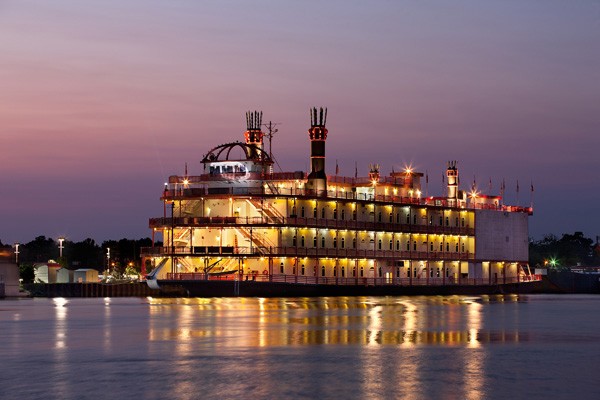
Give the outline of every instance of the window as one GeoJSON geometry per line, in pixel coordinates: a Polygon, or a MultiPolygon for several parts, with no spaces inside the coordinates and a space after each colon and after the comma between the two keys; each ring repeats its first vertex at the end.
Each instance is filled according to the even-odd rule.
{"type": "Polygon", "coordinates": [[[361,266],[360,269],[360,277],[363,277],[364,275],[364,267],[361,266]]]}
{"type": "Polygon", "coordinates": [[[317,218],[317,209],[318,208],[314,207],[313,212],[313,217],[316,218],[317,218]]]}
{"type": "Polygon", "coordinates": [[[292,246],[295,246],[293,247],[297,246],[297,238],[295,234],[292,239],[292,246]]]}
{"type": "Polygon", "coordinates": [[[333,276],[336,277],[337,275],[337,270],[334,266],[333,271],[333,276]]]}
{"type": "Polygon", "coordinates": [[[333,239],[333,247],[336,248],[337,248],[337,239],[335,236],[333,239]]]}
{"type": "Polygon", "coordinates": [[[341,238],[341,248],[344,249],[345,247],[345,238],[341,238]]]}
{"type": "Polygon", "coordinates": [[[325,218],[325,208],[323,207],[321,211],[321,218],[325,218]]]}
{"type": "Polygon", "coordinates": [[[355,250],[356,247],[356,238],[353,238],[353,240],[352,245],[355,250]]]}
{"type": "Polygon", "coordinates": [[[323,235],[321,238],[321,247],[324,248],[325,248],[325,238],[323,235]]]}
{"type": "Polygon", "coordinates": [[[455,246],[455,252],[458,252],[459,250],[459,246],[458,241],[455,246]]]}
{"type": "Polygon", "coordinates": [[[341,267],[341,277],[345,277],[345,267],[341,267]]]}
{"type": "Polygon", "coordinates": [[[389,250],[393,250],[393,241],[391,238],[389,241],[389,250]]]}
{"type": "Polygon", "coordinates": [[[353,220],[357,220],[357,213],[356,209],[354,209],[352,215],[353,220]]]}
{"type": "Polygon", "coordinates": [[[383,212],[379,211],[378,216],[378,222],[382,222],[382,213],[383,212]]]}
{"type": "Polygon", "coordinates": [[[337,208],[333,210],[333,219],[337,219],[337,208]]]}
{"type": "Polygon", "coordinates": [[[345,211],[343,208],[341,211],[341,219],[344,220],[345,220],[345,211]]]}
{"type": "Polygon", "coordinates": [[[305,217],[305,208],[303,205],[301,208],[301,217],[305,217]]]}
{"type": "Polygon", "coordinates": [[[431,268],[430,267],[429,272],[430,277],[433,277],[433,268],[431,268]]]}
{"type": "Polygon", "coordinates": [[[463,252],[464,254],[465,250],[465,245],[463,242],[461,245],[461,252],[463,252]]]}
{"type": "Polygon", "coordinates": [[[446,242],[446,251],[449,252],[450,250],[449,251],[450,246],[448,242],[446,242]]]}
{"type": "Polygon", "coordinates": [[[389,217],[389,223],[392,223],[393,221],[393,213],[390,212],[389,217]]]}
{"type": "Polygon", "coordinates": [[[378,241],[378,249],[381,250],[382,248],[382,241],[380,238],[378,241]]]}
{"type": "Polygon", "coordinates": [[[400,240],[397,240],[396,243],[396,250],[399,251],[400,249],[400,240]]]}
{"type": "Polygon", "coordinates": [[[352,276],[355,277],[356,277],[356,267],[354,267],[352,271],[352,276]]]}
{"type": "Polygon", "coordinates": [[[445,225],[448,226],[449,226],[449,217],[446,217],[445,220],[445,225]]]}
{"type": "Polygon", "coordinates": [[[413,224],[416,225],[417,223],[417,215],[415,215],[417,214],[413,215],[413,224]]]}
{"type": "Polygon", "coordinates": [[[396,270],[396,277],[399,278],[400,278],[400,267],[397,267],[396,270]]]}
{"type": "Polygon", "coordinates": [[[443,224],[443,218],[441,215],[439,218],[439,225],[442,226],[443,224]]]}
{"type": "Polygon", "coordinates": [[[406,244],[406,251],[410,251],[410,241],[407,241],[406,244]]]}
{"type": "Polygon", "coordinates": [[[301,273],[304,277],[305,273],[305,266],[303,263],[301,266],[301,273]]]}
{"type": "Polygon", "coordinates": [[[409,224],[410,224],[410,213],[407,213],[406,218],[406,223],[409,224]]]}
{"type": "Polygon", "coordinates": [[[417,249],[417,241],[414,241],[413,244],[413,250],[416,251],[417,249]]]}
{"type": "Polygon", "coordinates": [[[439,250],[440,252],[443,251],[443,242],[440,242],[439,246],[439,250]]]}
{"type": "Polygon", "coordinates": [[[429,220],[429,225],[432,225],[433,223],[433,217],[434,216],[430,215],[429,220]]]}
{"type": "Polygon", "coordinates": [[[459,219],[457,216],[455,219],[455,226],[458,227],[459,225],[459,219]]]}
{"type": "Polygon", "coordinates": [[[291,210],[291,215],[294,216],[296,215],[296,206],[294,205],[291,210]]]}
{"type": "Polygon", "coordinates": [[[313,238],[313,247],[317,247],[317,238],[315,235],[313,238]]]}
{"type": "Polygon", "coordinates": [[[380,266],[378,269],[378,277],[381,277],[382,275],[382,269],[380,266]]]}
{"type": "Polygon", "coordinates": [[[323,276],[324,278],[325,274],[325,267],[323,264],[321,271],[321,276],[323,276]]]}
{"type": "Polygon", "coordinates": [[[301,236],[301,247],[305,247],[305,236],[303,236],[305,235],[301,236]]]}
{"type": "Polygon", "coordinates": [[[465,225],[465,219],[463,218],[461,218],[461,226],[464,227],[465,225]]]}
{"type": "Polygon", "coordinates": [[[280,263],[280,273],[283,274],[284,272],[284,263],[282,263],[284,262],[280,263]]]}

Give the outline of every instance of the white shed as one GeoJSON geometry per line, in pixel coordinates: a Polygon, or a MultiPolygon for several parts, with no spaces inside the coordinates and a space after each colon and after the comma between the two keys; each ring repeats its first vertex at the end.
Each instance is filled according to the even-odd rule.
{"type": "Polygon", "coordinates": [[[73,271],[66,268],[60,268],[57,272],[57,277],[56,282],[59,283],[69,283],[73,282],[73,275],[74,277],[73,271]]]}

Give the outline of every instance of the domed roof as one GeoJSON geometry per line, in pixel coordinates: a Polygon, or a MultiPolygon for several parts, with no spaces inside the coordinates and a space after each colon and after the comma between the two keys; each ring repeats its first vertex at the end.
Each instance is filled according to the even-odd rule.
{"type": "Polygon", "coordinates": [[[272,164],[273,162],[270,155],[257,145],[240,142],[234,142],[232,143],[222,144],[209,151],[203,158],[201,162],[203,163],[223,161],[254,161],[268,164],[272,164]],[[238,152],[233,150],[238,149],[238,152]]]}

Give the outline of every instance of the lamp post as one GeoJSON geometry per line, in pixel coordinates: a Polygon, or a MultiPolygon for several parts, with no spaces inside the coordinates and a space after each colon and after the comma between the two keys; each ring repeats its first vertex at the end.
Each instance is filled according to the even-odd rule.
{"type": "Polygon", "coordinates": [[[15,252],[14,250],[15,258],[15,263],[18,264],[19,253],[19,249],[20,243],[16,242],[15,244],[14,242],[15,252]]]}
{"type": "Polygon", "coordinates": [[[58,238],[59,246],[59,258],[62,259],[63,248],[64,248],[63,244],[65,240],[65,238],[61,237],[58,238]]]}

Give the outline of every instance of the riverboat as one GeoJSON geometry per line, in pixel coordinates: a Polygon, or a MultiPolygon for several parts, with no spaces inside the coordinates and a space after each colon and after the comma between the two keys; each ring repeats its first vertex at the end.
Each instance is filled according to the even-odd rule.
{"type": "Polygon", "coordinates": [[[528,268],[528,218],[533,212],[532,207],[503,205],[501,195],[482,194],[473,187],[468,191],[459,189],[459,172],[456,161],[448,161],[445,176],[446,192],[444,196],[425,196],[422,185],[424,174],[408,168],[383,175],[378,164],[371,164],[367,176],[339,176],[337,164],[335,175],[326,175],[327,109],[312,108],[310,112],[310,171],[274,172],[274,155],[265,149],[265,137],[272,139],[273,125],[268,123],[269,131],[263,134],[262,111],[246,112],[245,140],[222,144],[208,151],[201,161],[203,172],[198,175],[189,175],[186,166],[184,175],[171,175],[162,192],[163,215],[150,219],[149,226],[152,231],[153,246],[142,249],[143,267],[151,271],[147,276],[148,285],[167,294],[198,296],[296,296],[507,293],[531,291],[541,279],[528,268]],[[163,240],[160,246],[154,244],[159,237],[163,240]]]}

